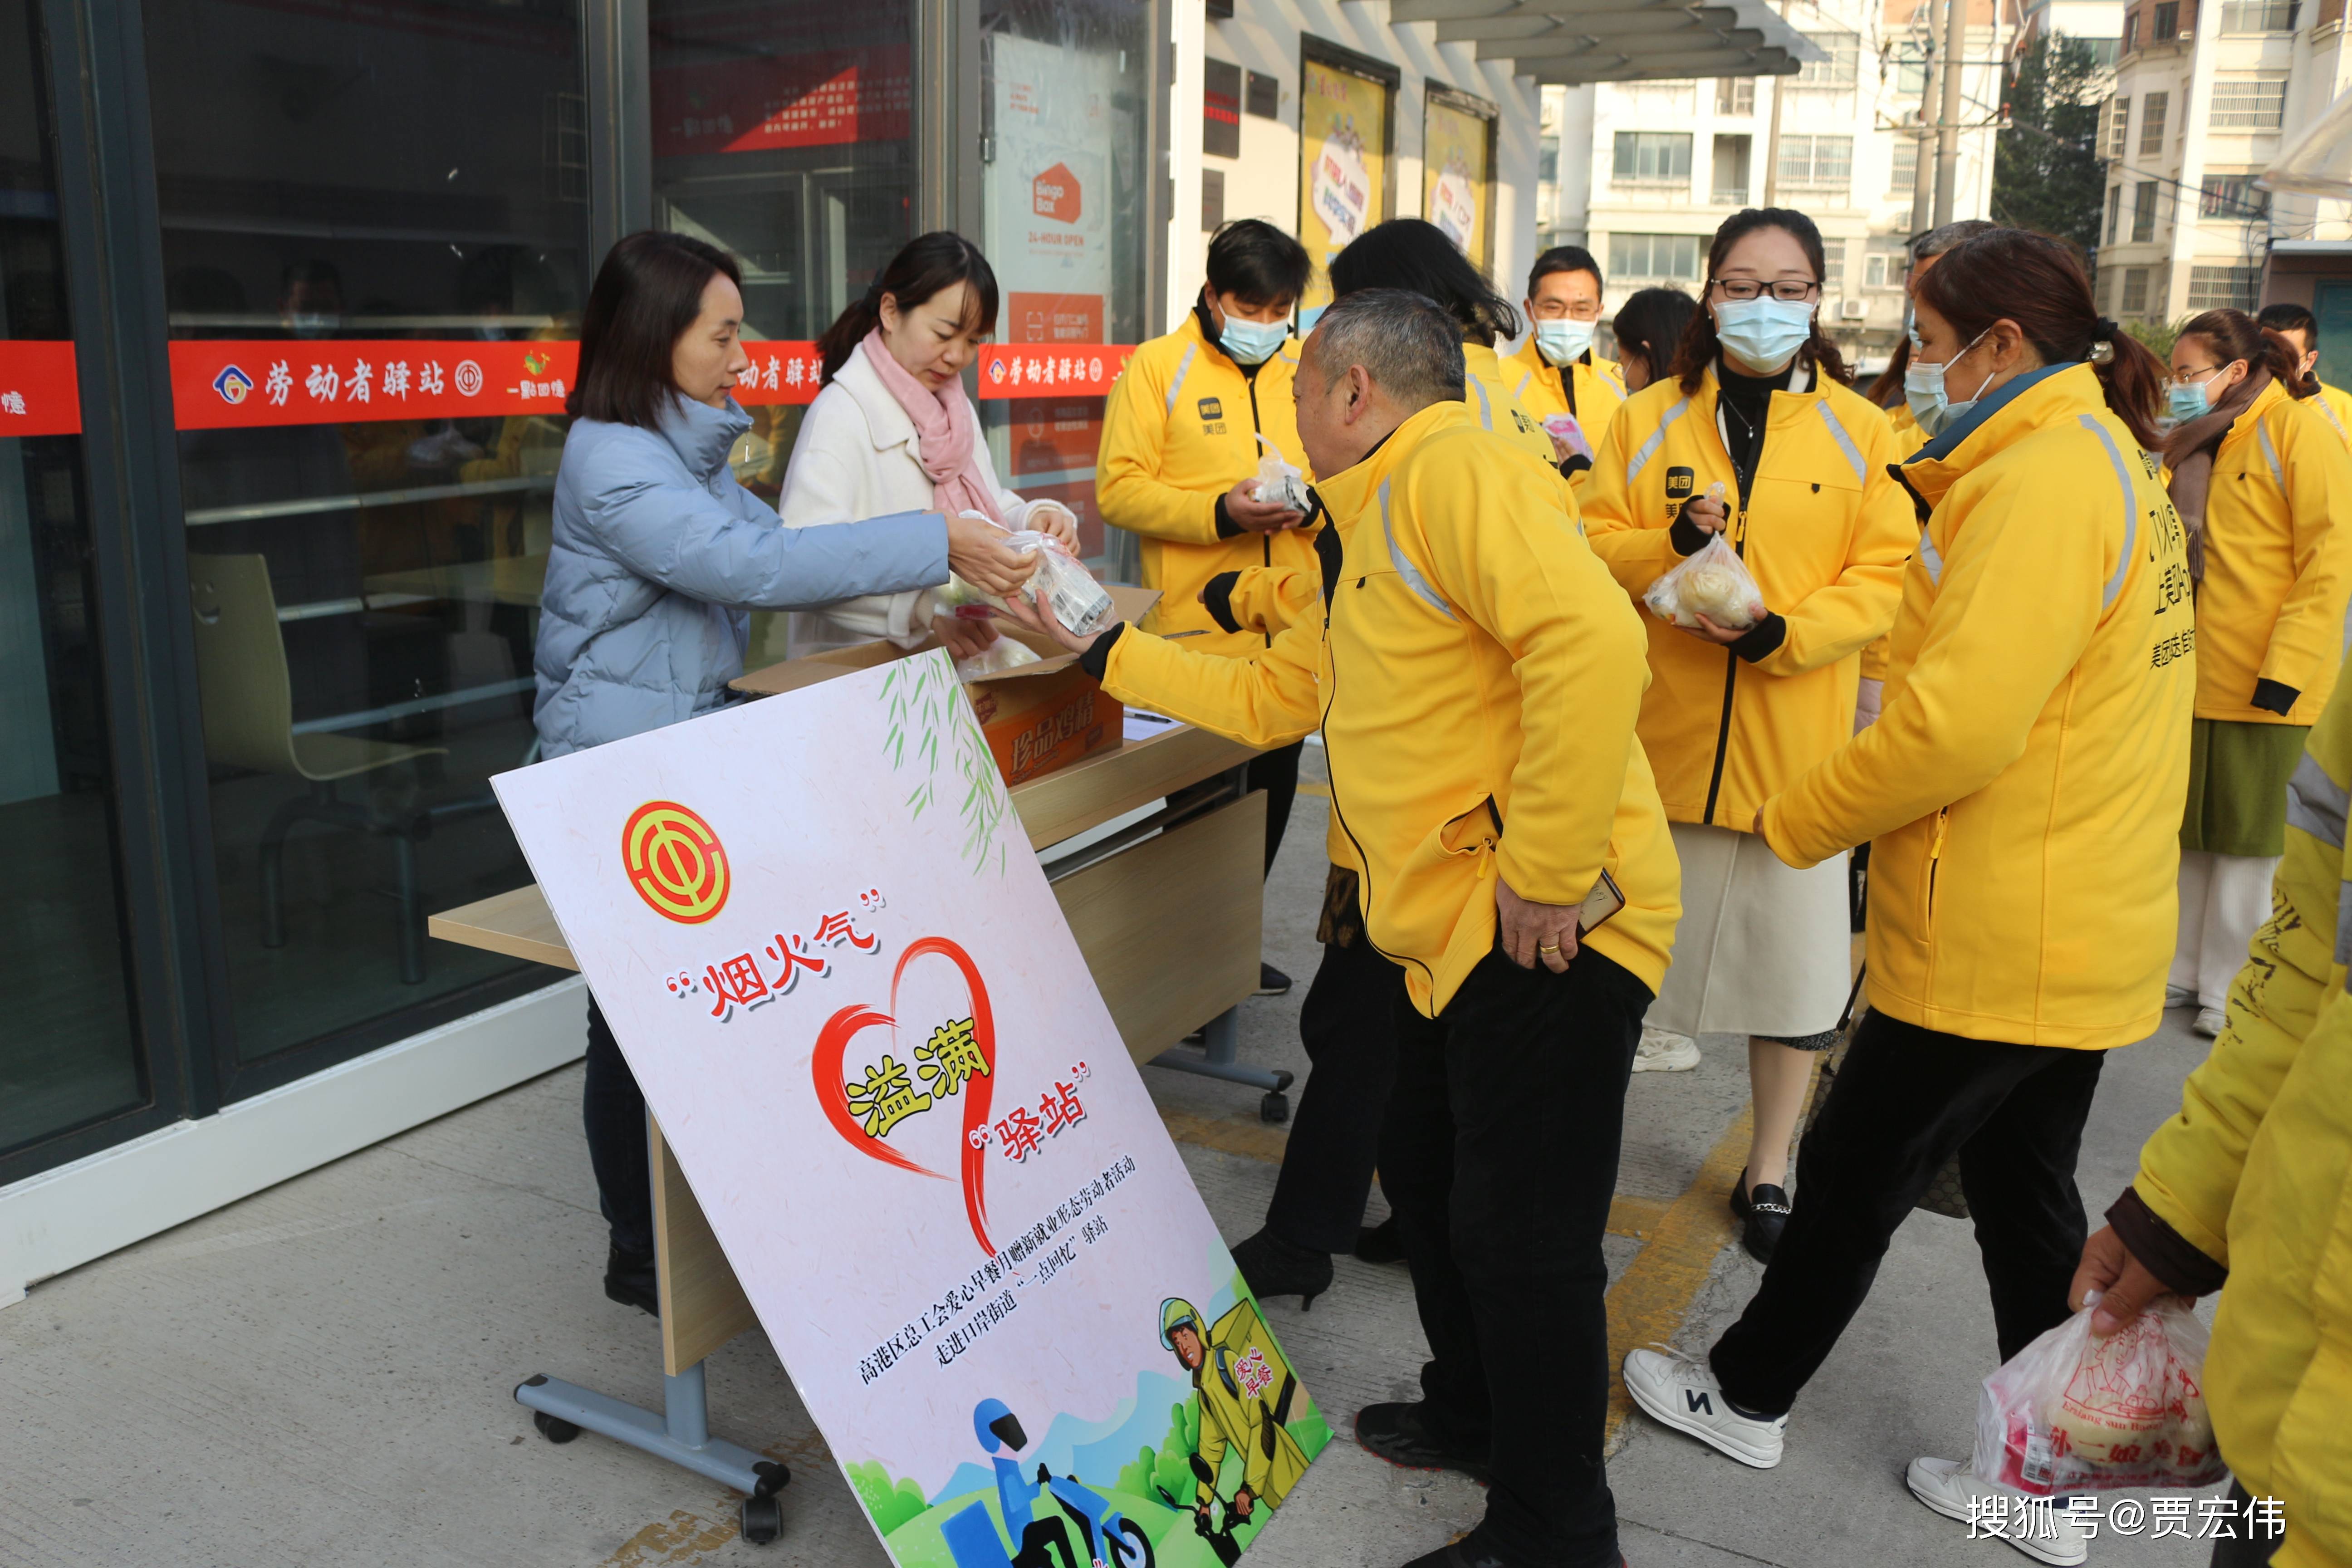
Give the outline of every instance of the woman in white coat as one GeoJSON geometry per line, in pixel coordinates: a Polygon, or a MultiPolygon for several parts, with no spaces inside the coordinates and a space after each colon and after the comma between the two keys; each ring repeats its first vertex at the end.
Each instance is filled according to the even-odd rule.
{"type": "MultiPolygon", "coordinates": [[[[962,387],[961,372],[995,325],[999,296],[993,272],[978,247],[950,231],[920,236],[902,248],[860,300],[853,301],[819,342],[824,384],[803,420],[784,479],[779,511],[784,525],[797,528],[845,522],[894,510],[976,511],[1013,530],[1029,528],[1052,534],[1075,550],[1076,520],[1059,501],[1024,500],[999,483],[975,412],[962,387]]],[[[820,612],[844,636],[916,647],[935,635],[957,658],[981,651],[997,637],[988,621],[959,618],[937,602],[938,590],[928,589],[836,601],[820,612]]]]}

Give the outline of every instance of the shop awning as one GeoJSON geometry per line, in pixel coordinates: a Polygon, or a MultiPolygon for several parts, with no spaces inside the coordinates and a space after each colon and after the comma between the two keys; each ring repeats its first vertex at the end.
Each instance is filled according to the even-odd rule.
{"type": "Polygon", "coordinates": [[[1641,3],[1637,0],[1391,0],[1391,20],[1434,23],[1438,42],[1472,42],[1478,58],[1515,61],[1517,70],[1548,84],[1793,74],[1805,63],[1827,57],[1762,0],[1727,0],[1706,4],[1641,3]]]}

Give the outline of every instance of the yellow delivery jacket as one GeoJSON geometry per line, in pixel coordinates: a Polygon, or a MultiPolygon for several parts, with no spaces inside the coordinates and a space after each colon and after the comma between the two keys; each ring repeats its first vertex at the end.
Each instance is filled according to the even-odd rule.
{"type": "Polygon", "coordinates": [[[2287,1533],[2273,1561],[2282,1568],[2336,1568],[2352,1560],[2352,1447],[2342,1427],[2352,1395],[2352,1005],[2345,995],[2352,923],[2342,921],[2343,891],[2352,881],[2346,848],[2347,790],[2352,790],[2352,697],[2338,684],[2290,784],[2285,852],[2274,882],[2274,905],[2229,994],[2226,1028],[2184,1087],[2181,1110],[2145,1144],[2133,1190],[2158,1217],[2227,1271],[2205,1370],[2205,1393],[2222,1455],[2251,1495],[2282,1499],[2287,1533]]]}
{"type": "Polygon", "coordinates": [[[1640,732],[1670,819],[1749,831],[1758,808],[1853,734],[1862,650],[1893,626],[1918,526],[1912,500],[1888,471],[1897,454],[1882,412],[1852,391],[1817,374],[1811,391],[1773,393],[1758,471],[1746,507],[1738,506],[1738,481],[1717,422],[1717,379],[1711,369],[1693,395],[1670,379],[1653,384],[1630,399],[1601,441],[1578,494],[1592,550],[1634,600],[1682,560],[1669,531],[1682,504],[1719,482],[1733,503],[1731,538],[1771,610],[1785,618],[1786,637],[1757,659],[1684,633],[1643,607],[1653,680],[1643,702],[1640,732]]]}
{"type": "Polygon", "coordinates": [[[1544,358],[1531,332],[1526,342],[1511,356],[1504,368],[1512,378],[1511,394],[1538,421],[1553,414],[1569,413],[1577,417],[1589,443],[1596,448],[1626,395],[1621,364],[1588,351],[1568,368],[1573,374],[1564,378],[1561,371],[1544,358]]]}
{"type": "Polygon", "coordinates": [[[1542,458],[1548,465],[1553,462],[1551,441],[1536,416],[1508,392],[1500,358],[1493,348],[1465,340],[1463,346],[1466,377],[1465,401],[1474,413],[1479,426],[1542,458]]]}
{"type": "Polygon", "coordinates": [[[1871,841],[1867,959],[1871,1005],[1927,1028],[2004,1043],[2099,1048],[2137,1042],[2157,1028],[2176,931],[2175,889],[2198,640],[2186,578],[2186,536],[2148,456],[2105,405],[2100,380],[2087,364],[2031,372],[2000,388],[1899,470],[1930,515],[1906,575],[1881,718],[1764,805],[1763,834],[1777,855],[1801,868],[1871,841]]]}
{"type": "Polygon", "coordinates": [[[2295,400],[2274,379],[2229,428],[2216,454],[2204,521],[2205,569],[2195,600],[2200,648],[2196,717],[2241,722],[2312,724],[2327,702],[2344,651],[2347,596],[2352,596],[2352,529],[2337,525],[2352,514],[2352,458],[2312,400],[2295,400]],[[2272,679],[2301,694],[2284,716],[2252,704],[2257,679],[2272,679]]]}
{"type": "Polygon", "coordinates": [[[1234,483],[1256,473],[1262,451],[1255,437],[1262,431],[1299,468],[1308,468],[1296,428],[1292,387],[1299,345],[1294,340],[1249,376],[1202,332],[1197,315],[1188,315],[1175,331],[1139,346],[1108,396],[1097,471],[1097,501],[1106,521],[1139,535],[1143,584],[1163,594],[1145,625],[1163,633],[1196,632],[1191,639],[1202,650],[1238,657],[1265,647],[1265,638],[1223,633],[1198,600],[1201,588],[1216,574],[1255,564],[1314,568],[1313,529],[1219,537],[1215,503],[1234,483]]]}
{"type": "Polygon", "coordinates": [[[2347,445],[2348,448],[2352,448],[2352,395],[2322,381],[2317,395],[2306,400],[2347,445]]]}

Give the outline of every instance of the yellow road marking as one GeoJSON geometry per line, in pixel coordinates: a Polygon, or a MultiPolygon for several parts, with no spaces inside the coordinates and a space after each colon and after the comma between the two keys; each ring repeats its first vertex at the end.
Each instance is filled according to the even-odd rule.
{"type": "Polygon", "coordinates": [[[677,1509],[665,1521],[650,1523],[635,1533],[605,1561],[604,1568],[674,1568],[720,1548],[739,1535],[739,1521],[731,1518],[719,1521],[705,1520],[688,1510],[677,1509]]]}
{"type": "Polygon", "coordinates": [[[1300,780],[1297,786],[1297,794],[1328,799],[1331,797],[1328,784],[1318,781],[1308,780],[1300,780]]]}

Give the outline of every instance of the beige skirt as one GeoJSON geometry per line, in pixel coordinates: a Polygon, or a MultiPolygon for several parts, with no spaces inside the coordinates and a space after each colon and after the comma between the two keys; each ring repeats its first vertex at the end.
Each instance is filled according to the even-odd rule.
{"type": "Polygon", "coordinates": [[[1669,971],[1644,1023],[1683,1036],[1728,1034],[1805,1043],[1835,1028],[1851,987],[1847,856],[1843,854],[1807,870],[1787,867],[1757,836],[1723,827],[1673,823],[1670,831],[1681,864],[1683,910],[1669,971]]]}

